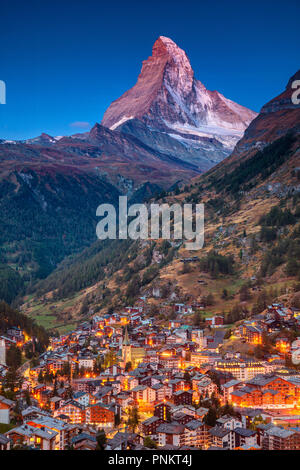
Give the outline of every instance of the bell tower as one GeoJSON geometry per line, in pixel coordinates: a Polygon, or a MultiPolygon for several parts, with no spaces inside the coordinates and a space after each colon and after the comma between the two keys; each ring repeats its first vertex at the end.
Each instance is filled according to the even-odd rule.
{"type": "Polygon", "coordinates": [[[131,362],[131,347],[128,333],[127,326],[126,324],[125,331],[122,347],[122,359],[125,367],[126,363],[131,362]]]}

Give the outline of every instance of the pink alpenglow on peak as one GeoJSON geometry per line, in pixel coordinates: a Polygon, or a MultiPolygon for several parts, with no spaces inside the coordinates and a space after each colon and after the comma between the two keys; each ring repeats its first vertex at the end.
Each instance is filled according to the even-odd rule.
{"type": "MultiPolygon", "coordinates": [[[[166,152],[170,152],[171,141],[175,139],[185,146],[190,148],[190,161],[195,164],[205,169],[220,161],[230,153],[239,139],[243,136],[245,130],[257,114],[250,110],[226,98],[217,91],[210,91],[199,81],[194,77],[194,73],[186,53],[167,37],[160,36],[153,45],[152,56],[143,62],[142,69],[135,86],[123,94],[120,98],[113,102],[104,114],[102,124],[112,130],[117,129],[134,135],[149,145],[161,151],[164,144],[166,152]],[[150,141],[149,129],[152,133],[152,141],[150,141]],[[164,138],[156,133],[164,133],[164,138]]],[[[187,159],[186,152],[183,158],[187,159]]]]}

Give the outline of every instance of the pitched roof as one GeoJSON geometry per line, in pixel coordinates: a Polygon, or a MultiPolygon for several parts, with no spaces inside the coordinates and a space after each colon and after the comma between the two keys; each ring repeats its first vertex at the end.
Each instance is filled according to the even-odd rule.
{"type": "Polygon", "coordinates": [[[295,431],[293,431],[279,427],[275,426],[274,426],[266,431],[266,433],[269,435],[282,438],[287,438],[295,434],[295,431]]]}
{"type": "Polygon", "coordinates": [[[7,432],[8,435],[14,433],[25,436],[30,437],[33,435],[35,435],[44,439],[50,439],[55,438],[58,434],[58,432],[48,428],[45,429],[32,426],[25,424],[21,425],[21,426],[14,428],[7,432]]]}
{"type": "Polygon", "coordinates": [[[89,440],[93,442],[96,442],[96,437],[87,433],[81,433],[73,437],[71,441],[73,444],[79,442],[83,440],[89,440]]]}
{"type": "Polygon", "coordinates": [[[204,426],[204,424],[201,420],[197,420],[196,419],[189,421],[186,425],[185,423],[185,427],[191,430],[194,430],[204,426]]]}
{"type": "Polygon", "coordinates": [[[160,424],[157,430],[158,433],[175,434],[180,434],[184,432],[184,426],[180,424],[177,422],[173,422],[171,423],[164,423],[160,424]]]}
{"type": "Polygon", "coordinates": [[[250,430],[252,429],[238,427],[234,429],[234,432],[240,435],[241,436],[246,437],[250,437],[255,435],[256,433],[256,431],[250,430]]]}
{"type": "Polygon", "coordinates": [[[226,429],[220,426],[216,426],[211,429],[210,429],[209,433],[213,436],[219,437],[222,438],[224,437],[231,432],[230,429],[226,429]]]}

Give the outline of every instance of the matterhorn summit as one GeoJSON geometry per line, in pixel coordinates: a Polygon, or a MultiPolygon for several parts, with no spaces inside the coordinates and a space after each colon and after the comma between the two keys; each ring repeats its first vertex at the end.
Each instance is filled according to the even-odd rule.
{"type": "Polygon", "coordinates": [[[201,170],[207,170],[230,154],[238,140],[243,136],[244,131],[255,117],[256,113],[226,98],[217,91],[210,91],[199,81],[194,77],[194,73],[186,53],[181,49],[169,38],[160,36],[153,45],[152,56],[143,62],[142,69],[135,86],[126,92],[118,99],[112,103],[105,113],[101,124],[112,129],[131,134],[158,151],[175,156],[194,165],[201,170]]]}

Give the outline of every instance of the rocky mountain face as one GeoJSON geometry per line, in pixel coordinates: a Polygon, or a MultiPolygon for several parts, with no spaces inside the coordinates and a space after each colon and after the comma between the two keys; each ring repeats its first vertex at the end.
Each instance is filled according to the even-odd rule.
{"type": "Polygon", "coordinates": [[[103,117],[102,124],[112,130],[116,129],[135,136],[154,149],[175,155],[185,161],[191,162],[201,170],[206,170],[229,155],[237,142],[243,135],[244,131],[255,117],[256,113],[226,98],[217,91],[210,91],[199,81],[194,77],[194,73],[186,53],[175,44],[171,39],[161,36],[154,44],[152,54],[143,64],[142,69],[135,86],[110,105],[103,117]]]}
{"type": "Polygon", "coordinates": [[[289,134],[293,135],[294,143],[284,165],[275,159],[274,164],[280,163],[280,171],[273,172],[273,180],[277,182],[281,185],[285,185],[290,180],[291,172],[295,173],[294,169],[299,167],[300,163],[300,151],[299,147],[300,135],[300,105],[292,103],[292,94],[296,91],[292,87],[293,82],[300,79],[300,69],[290,78],[284,91],[265,104],[256,118],[252,121],[242,137],[236,145],[230,157],[220,164],[211,169],[207,176],[217,175],[221,179],[226,172],[230,172],[242,164],[246,164],[247,160],[252,159],[258,152],[263,150],[280,139],[289,134]]]}
{"type": "Polygon", "coordinates": [[[292,87],[293,82],[300,79],[300,69],[290,78],[284,91],[263,106],[259,114],[251,123],[245,132],[243,138],[239,141],[234,150],[232,157],[238,159],[242,153],[248,152],[250,153],[267,145],[289,132],[299,133],[300,129],[300,105],[292,103],[292,95],[295,91],[292,87]]]}

